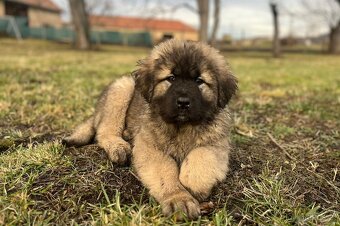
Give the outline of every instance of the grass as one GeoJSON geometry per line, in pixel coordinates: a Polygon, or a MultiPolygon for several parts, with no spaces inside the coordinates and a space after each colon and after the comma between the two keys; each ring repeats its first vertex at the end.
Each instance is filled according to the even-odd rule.
{"type": "Polygon", "coordinates": [[[36,224],[105,225],[155,224],[160,225],[177,223],[183,225],[201,224],[220,225],[340,225],[340,130],[340,64],[340,56],[289,54],[280,59],[273,59],[266,53],[249,52],[245,53],[225,53],[240,82],[240,91],[230,105],[235,124],[231,134],[233,149],[227,180],[216,187],[209,199],[214,205],[213,209],[195,222],[176,222],[176,219],[163,217],[159,206],[138,181],[129,167],[117,167],[107,160],[105,153],[95,145],[78,148],[64,148],[59,141],[76,125],[92,113],[96,98],[106,84],[117,77],[134,69],[137,60],[143,58],[150,49],[109,46],[102,46],[99,51],[78,52],[62,44],[30,40],[20,42],[0,38],[0,225],[36,224]]]}

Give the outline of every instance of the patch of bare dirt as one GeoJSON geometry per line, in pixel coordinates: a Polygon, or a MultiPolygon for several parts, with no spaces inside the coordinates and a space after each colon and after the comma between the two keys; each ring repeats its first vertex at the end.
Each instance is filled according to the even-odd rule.
{"type": "Polygon", "coordinates": [[[43,173],[36,179],[32,185],[32,189],[43,188],[47,188],[46,193],[41,196],[37,195],[32,197],[35,199],[43,200],[46,205],[58,206],[63,205],[60,201],[60,196],[62,196],[62,200],[77,199],[79,203],[89,203],[93,204],[106,202],[104,192],[111,198],[115,197],[116,191],[120,192],[121,203],[128,204],[147,200],[147,196],[143,196],[143,192],[144,188],[128,167],[118,167],[112,164],[108,159],[105,152],[96,145],[89,145],[77,149],[73,148],[66,149],[64,155],[70,158],[71,165],[64,164],[59,167],[47,171],[43,173]]]}

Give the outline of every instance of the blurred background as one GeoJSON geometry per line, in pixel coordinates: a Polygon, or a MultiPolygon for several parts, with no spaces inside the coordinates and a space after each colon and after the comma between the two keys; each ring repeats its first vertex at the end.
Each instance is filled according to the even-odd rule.
{"type": "Polygon", "coordinates": [[[208,42],[218,48],[228,50],[248,50],[273,51],[274,56],[279,56],[282,51],[303,51],[339,53],[340,49],[340,0],[288,0],[284,1],[274,0],[192,0],[188,1],[180,0],[124,0],[68,0],[0,0],[0,33],[19,39],[33,38],[40,39],[46,39],[61,42],[74,42],[78,48],[87,49],[92,45],[109,44],[139,46],[152,46],[166,39],[173,38],[208,42]]]}

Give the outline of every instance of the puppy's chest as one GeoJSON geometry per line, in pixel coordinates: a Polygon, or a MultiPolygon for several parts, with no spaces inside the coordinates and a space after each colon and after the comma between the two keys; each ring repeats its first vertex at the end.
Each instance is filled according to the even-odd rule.
{"type": "Polygon", "coordinates": [[[204,145],[205,141],[204,137],[198,135],[193,133],[179,132],[179,133],[172,136],[166,136],[161,139],[158,140],[159,144],[160,145],[158,146],[163,148],[163,152],[171,156],[178,161],[182,161],[187,155],[190,151],[196,148],[204,145]]]}
{"type": "Polygon", "coordinates": [[[187,155],[190,151],[196,147],[197,146],[186,142],[170,142],[172,143],[168,143],[165,150],[163,150],[165,153],[171,156],[178,161],[182,161],[187,155]]]}

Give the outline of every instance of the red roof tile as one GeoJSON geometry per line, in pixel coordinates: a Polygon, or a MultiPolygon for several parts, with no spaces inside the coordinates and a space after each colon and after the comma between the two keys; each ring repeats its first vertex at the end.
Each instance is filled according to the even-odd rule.
{"type": "Polygon", "coordinates": [[[196,32],[196,29],[182,22],[177,20],[173,20],[153,19],[132,17],[116,16],[95,16],[91,15],[90,18],[90,22],[92,26],[103,27],[107,29],[117,28],[126,29],[143,29],[158,30],[181,31],[196,32]]]}
{"type": "Polygon", "coordinates": [[[9,0],[13,2],[19,2],[28,5],[36,7],[44,8],[45,9],[54,11],[58,11],[60,12],[61,10],[55,3],[50,0],[9,0]]]}

